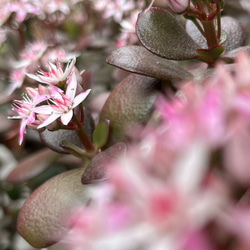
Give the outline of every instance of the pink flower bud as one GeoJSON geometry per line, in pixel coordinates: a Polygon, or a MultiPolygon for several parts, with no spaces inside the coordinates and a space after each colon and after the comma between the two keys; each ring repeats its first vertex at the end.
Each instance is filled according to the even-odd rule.
{"type": "Polygon", "coordinates": [[[190,0],[167,0],[168,5],[173,11],[177,13],[181,13],[184,12],[189,5],[190,0]]]}

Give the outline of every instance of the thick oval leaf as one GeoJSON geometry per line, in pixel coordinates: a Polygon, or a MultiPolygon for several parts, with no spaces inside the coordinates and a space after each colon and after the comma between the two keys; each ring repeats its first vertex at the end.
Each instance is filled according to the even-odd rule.
{"type": "Polygon", "coordinates": [[[90,163],[87,167],[82,176],[82,183],[85,184],[89,184],[98,182],[107,179],[106,173],[107,167],[110,164],[119,157],[125,154],[126,150],[126,144],[122,142],[121,142],[112,146],[98,154],[92,159],[90,163]]]}
{"type": "Polygon", "coordinates": [[[242,46],[244,47],[240,47],[229,52],[223,55],[223,59],[227,60],[228,59],[229,59],[233,61],[234,61],[237,55],[240,51],[244,51],[246,53],[250,55],[250,46],[242,46]]]}
{"type": "Polygon", "coordinates": [[[140,74],[159,79],[168,81],[171,80],[175,81],[178,80],[182,80],[192,78],[191,74],[183,69],[175,63],[157,56],[151,53],[143,47],[139,46],[124,46],[126,47],[121,47],[113,51],[107,60],[107,63],[125,70],[135,73],[140,74]]]}
{"type": "MultiPolygon", "coordinates": [[[[46,129],[43,132],[39,133],[41,141],[48,147],[53,150],[60,153],[68,153],[68,151],[64,149],[61,145],[63,141],[67,141],[71,143],[76,145],[76,146],[84,148],[75,130],[68,130],[62,129],[54,131],[50,131],[46,129]]],[[[90,113],[86,111],[84,113],[84,127],[86,131],[90,138],[92,138],[92,134],[94,129],[94,122],[92,117],[90,113]]]]}
{"type": "Polygon", "coordinates": [[[81,182],[81,177],[83,172],[82,168],[65,172],[50,179],[32,193],[30,197],[25,202],[19,214],[17,222],[17,229],[21,236],[35,248],[43,248],[53,244],[62,238],[67,233],[70,228],[70,223],[67,219],[75,209],[87,203],[89,199],[89,186],[83,186],[81,182]]]}
{"type": "Polygon", "coordinates": [[[47,148],[35,153],[21,161],[9,174],[6,179],[7,182],[14,184],[19,184],[25,182],[41,173],[44,169],[48,167],[48,165],[56,159],[59,155],[59,154],[47,148]]]}
{"type": "Polygon", "coordinates": [[[225,52],[227,52],[237,48],[246,44],[247,34],[246,30],[242,24],[236,19],[232,17],[226,16],[225,16],[221,18],[222,28],[222,30],[226,33],[227,37],[226,41],[222,44],[225,48],[225,52]]]}
{"type": "Polygon", "coordinates": [[[125,139],[126,132],[130,129],[132,129],[135,124],[139,124],[146,123],[150,117],[152,110],[152,108],[158,92],[159,91],[155,91],[160,88],[160,80],[140,75],[135,74],[131,74],[118,84],[111,93],[104,106],[100,115],[100,121],[105,119],[110,121],[110,132],[108,141],[106,146],[110,146],[125,139]]]}
{"type": "Polygon", "coordinates": [[[140,41],[147,49],[160,56],[168,59],[177,60],[184,60],[193,59],[197,57],[196,50],[200,48],[186,32],[185,30],[175,18],[171,13],[164,9],[160,8],[151,8],[151,9],[144,11],[140,13],[136,25],[136,32],[140,41]]]}
{"type": "MultiPolygon", "coordinates": [[[[225,49],[225,53],[244,45],[246,41],[246,31],[242,24],[239,21],[232,17],[226,16],[225,16],[221,18],[221,22],[222,36],[226,36],[226,40],[225,38],[223,38],[224,42],[221,44],[225,49]]],[[[202,35],[193,22],[189,20],[187,20],[186,25],[186,30],[187,32],[193,39],[202,49],[206,49],[208,48],[206,40],[202,35]]]]}

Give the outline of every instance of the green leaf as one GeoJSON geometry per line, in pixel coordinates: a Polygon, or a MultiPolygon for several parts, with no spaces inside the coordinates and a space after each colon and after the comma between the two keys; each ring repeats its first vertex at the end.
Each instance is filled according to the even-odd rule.
{"type": "Polygon", "coordinates": [[[220,45],[224,45],[222,44],[227,40],[227,36],[226,32],[222,30],[221,32],[220,41],[220,45]]]}
{"type": "Polygon", "coordinates": [[[17,229],[21,236],[35,248],[45,248],[59,241],[70,229],[71,221],[68,219],[77,208],[86,204],[90,197],[89,189],[92,186],[83,186],[81,182],[81,177],[83,173],[83,169],[78,168],[78,169],[71,170],[58,175],[50,179],[33,192],[29,198],[26,201],[20,211],[17,222],[17,229]]]}
{"type": "Polygon", "coordinates": [[[144,11],[140,13],[136,25],[136,32],[140,41],[147,49],[151,51],[157,55],[168,59],[175,60],[184,60],[193,59],[198,56],[196,51],[199,47],[175,18],[171,13],[164,9],[160,8],[151,8],[151,9],[144,11]]]}
{"type": "Polygon", "coordinates": [[[109,133],[109,120],[105,120],[101,122],[97,125],[97,126],[93,133],[93,143],[96,147],[98,149],[102,148],[106,143],[108,139],[109,133]]]}
{"type": "Polygon", "coordinates": [[[120,68],[131,72],[148,76],[167,81],[175,81],[187,79],[193,77],[190,73],[181,68],[178,64],[155,55],[155,54],[149,52],[148,50],[141,46],[124,46],[126,47],[121,47],[113,51],[107,59],[107,63],[120,68]]]}
{"type": "Polygon", "coordinates": [[[222,46],[218,46],[216,47],[215,47],[211,49],[201,49],[197,50],[197,53],[204,57],[211,58],[211,59],[215,59],[219,58],[219,57],[224,51],[224,47],[222,46]]]}
{"type": "Polygon", "coordinates": [[[75,156],[81,158],[88,156],[88,155],[85,150],[67,141],[63,141],[60,146],[64,148],[66,151],[75,156]]]}

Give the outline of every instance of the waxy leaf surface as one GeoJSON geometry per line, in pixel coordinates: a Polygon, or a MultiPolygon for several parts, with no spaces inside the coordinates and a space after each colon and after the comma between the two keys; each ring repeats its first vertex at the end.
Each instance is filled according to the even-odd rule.
{"type": "Polygon", "coordinates": [[[147,122],[151,115],[153,109],[153,105],[157,96],[158,92],[157,90],[160,88],[160,80],[140,75],[135,74],[131,74],[119,83],[114,89],[105,103],[100,116],[100,121],[105,119],[110,121],[109,132],[109,138],[107,144],[104,146],[110,146],[118,142],[124,141],[126,133],[130,130],[132,130],[136,124],[142,124],[147,122]]]}
{"type": "Polygon", "coordinates": [[[197,57],[196,50],[200,48],[186,32],[185,30],[175,18],[171,13],[164,9],[160,8],[151,8],[151,9],[144,11],[140,13],[136,25],[136,32],[140,41],[147,49],[151,51],[157,55],[168,59],[175,60],[184,60],[193,59],[197,57]]]}
{"type": "Polygon", "coordinates": [[[72,216],[72,212],[79,207],[87,203],[89,199],[89,186],[83,186],[81,182],[81,177],[83,173],[83,168],[79,169],[76,169],[65,172],[50,179],[33,192],[24,204],[19,214],[17,222],[17,229],[21,236],[35,248],[45,248],[59,241],[70,229],[70,225],[69,216],[72,216]]]}
{"type": "MultiPolygon", "coordinates": [[[[221,37],[222,43],[219,45],[221,45],[225,48],[225,52],[223,53],[226,53],[239,47],[244,45],[246,41],[246,31],[242,24],[236,19],[232,17],[227,16],[223,16],[221,19],[221,25],[222,33],[221,37]]],[[[206,49],[208,48],[206,40],[192,21],[188,20],[187,19],[186,26],[186,30],[187,32],[193,39],[202,49],[206,49]]]]}
{"type": "Polygon", "coordinates": [[[176,81],[185,79],[192,78],[192,75],[188,72],[181,68],[178,64],[155,55],[155,54],[149,52],[148,50],[141,46],[124,46],[126,47],[121,47],[113,51],[107,59],[107,63],[120,68],[131,72],[148,76],[167,81],[171,80],[176,81]]]}
{"type": "Polygon", "coordinates": [[[107,179],[107,167],[113,162],[121,156],[123,156],[126,152],[126,144],[122,142],[120,142],[99,153],[94,157],[93,158],[87,167],[82,176],[82,183],[85,184],[90,184],[98,182],[107,179]]]}
{"type": "Polygon", "coordinates": [[[49,164],[55,160],[59,155],[59,154],[55,152],[50,149],[44,149],[38,152],[37,152],[21,161],[9,174],[7,177],[6,181],[10,183],[17,184],[19,184],[25,182],[41,173],[46,168],[47,168],[49,164]]]}

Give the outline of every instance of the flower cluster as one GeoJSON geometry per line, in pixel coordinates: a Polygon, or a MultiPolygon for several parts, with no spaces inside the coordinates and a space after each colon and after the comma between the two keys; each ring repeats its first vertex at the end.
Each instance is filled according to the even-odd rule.
{"type": "Polygon", "coordinates": [[[249,233],[244,229],[249,227],[249,200],[244,198],[247,194],[247,188],[240,189],[242,200],[232,194],[232,182],[242,187],[248,187],[250,179],[248,172],[249,160],[248,147],[250,140],[249,130],[250,120],[249,106],[250,102],[249,74],[250,58],[246,53],[240,53],[237,58],[235,68],[225,65],[218,65],[215,74],[207,80],[198,84],[191,81],[187,83],[171,98],[161,97],[156,104],[157,113],[161,116],[157,128],[148,126],[140,135],[141,142],[132,146],[126,156],[109,166],[109,179],[94,188],[90,206],[77,210],[72,219],[73,228],[64,241],[72,249],[174,249],[203,249],[210,250],[225,246],[230,239],[235,241],[238,249],[250,247],[249,238],[249,233]],[[221,237],[215,236],[222,233],[221,237]]]}
{"type": "Polygon", "coordinates": [[[14,100],[13,108],[18,114],[18,116],[12,116],[11,119],[20,119],[22,120],[20,128],[20,138],[19,143],[22,143],[26,125],[27,127],[40,129],[47,126],[60,118],[63,125],[67,126],[71,120],[74,114],[73,110],[86,99],[90,91],[90,89],[83,91],[76,96],[77,87],[80,88],[77,82],[76,73],[74,69],[75,62],[75,58],[69,62],[64,72],[62,66],[58,61],[54,64],[50,62],[48,66],[48,72],[40,70],[37,75],[26,74],[31,78],[48,86],[44,87],[42,84],[37,88],[26,88],[27,94],[25,94],[22,101],[18,100],[14,100]]]}
{"type": "Polygon", "coordinates": [[[7,1],[3,0],[0,4],[0,14],[1,12],[0,21],[0,26],[4,24],[8,19],[13,12],[14,16],[14,20],[18,23],[22,23],[25,19],[28,19],[31,15],[36,16],[41,19],[43,19],[46,15],[58,12],[60,12],[66,15],[70,13],[70,7],[74,5],[80,1],[73,0],[67,1],[67,4],[65,1],[59,0],[54,0],[50,1],[46,0],[39,1],[35,0],[36,1],[27,0],[7,1]]]}
{"type": "Polygon", "coordinates": [[[134,44],[138,43],[138,39],[135,33],[135,26],[138,14],[145,6],[145,1],[140,1],[142,0],[137,1],[125,0],[113,1],[108,0],[104,1],[92,1],[93,7],[96,11],[100,12],[104,18],[104,19],[111,18],[120,25],[120,33],[117,39],[116,46],[118,47],[123,46],[129,44],[134,44]]]}

